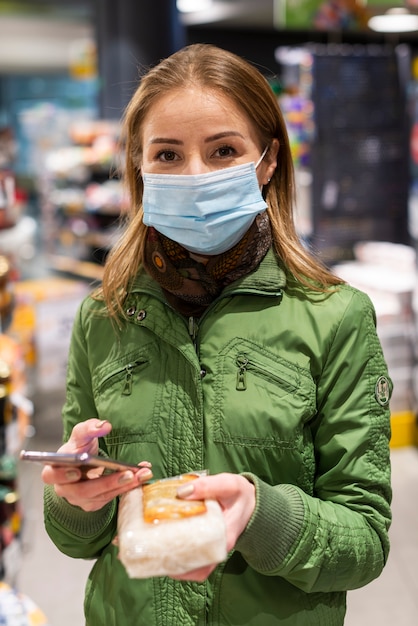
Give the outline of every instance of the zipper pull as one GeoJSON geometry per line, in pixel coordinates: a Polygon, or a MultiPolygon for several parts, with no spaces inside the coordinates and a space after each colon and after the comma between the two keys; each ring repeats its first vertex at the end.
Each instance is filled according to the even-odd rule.
{"type": "Polygon", "coordinates": [[[236,390],[241,391],[247,389],[246,378],[246,369],[249,361],[247,357],[243,356],[237,356],[237,364],[239,368],[237,373],[236,390]]]}
{"type": "Polygon", "coordinates": [[[132,364],[128,364],[125,369],[126,371],[125,377],[124,388],[121,394],[127,396],[131,395],[132,389],[132,384],[133,376],[132,369],[133,371],[133,366],[132,364]]]}
{"type": "Polygon", "coordinates": [[[195,317],[191,316],[188,319],[188,331],[194,345],[196,348],[196,337],[197,335],[198,329],[195,317]]]}

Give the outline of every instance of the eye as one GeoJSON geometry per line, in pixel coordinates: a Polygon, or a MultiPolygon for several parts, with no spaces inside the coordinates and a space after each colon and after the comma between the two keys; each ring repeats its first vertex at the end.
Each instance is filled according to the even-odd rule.
{"type": "Polygon", "coordinates": [[[178,158],[175,152],[171,150],[161,150],[156,156],[157,160],[163,161],[166,162],[174,161],[178,158]]]}
{"type": "Polygon", "coordinates": [[[227,158],[236,155],[236,151],[232,146],[228,145],[224,145],[216,149],[214,156],[222,158],[227,158]]]}

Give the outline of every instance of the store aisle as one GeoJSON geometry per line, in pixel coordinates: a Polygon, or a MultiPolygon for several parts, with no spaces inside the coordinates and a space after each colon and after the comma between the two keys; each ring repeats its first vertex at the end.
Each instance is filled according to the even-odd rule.
{"type": "Polygon", "coordinates": [[[387,565],[380,578],[362,589],[351,592],[348,597],[348,612],[345,626],[365,626],[371,624],[379,624],[379,626],[412,626],[418,623],[418,535],[417,531],[418,515],[418,448],[399,448],[392,451],[393,517],[393,521],[390,534],[391,542],[391,552],[387,565]]]}
{"type": "MultiPolygon", "coordinates": [[[[417,531],[418,509],[418,448],[400,448],[392,451],[394,497],[393,510],[394,517],[391,533],[392,550],[388,564],[380,578],[366,587],[349,593],[346,626],[367,626],[374,623],[384,626],[411,626],[417,623],[418,613],[418,538],[417,531]]],[[[19,589],[28,595],[44,610],[50,621],[50,626],[83,626],[83,599],[85,582],[92,563],[68,558],[58,552],[44,531],[42,515],[42,486],[39,467],[21,463],[20,480],[25,519],[23,564],[18,579],[19,589]]],[[[30,443],[31,447],[55,450],[61,437],[59,413],[61,398],[59,394],[55,397],[44,397],[35,401],[36,411],[35,420],[36,434],[30,443]]]]}

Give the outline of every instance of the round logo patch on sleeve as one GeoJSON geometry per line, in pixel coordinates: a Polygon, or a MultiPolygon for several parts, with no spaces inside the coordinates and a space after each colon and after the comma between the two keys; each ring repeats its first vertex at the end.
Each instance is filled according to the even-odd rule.
{"type": "Polygon", "coordinates": [[[377,381],[375,388],[375,396],[378,403],[382,406],[388,405],[390,398],[390,386],[388,378],[385,376],[380,376],[377,381]]]}

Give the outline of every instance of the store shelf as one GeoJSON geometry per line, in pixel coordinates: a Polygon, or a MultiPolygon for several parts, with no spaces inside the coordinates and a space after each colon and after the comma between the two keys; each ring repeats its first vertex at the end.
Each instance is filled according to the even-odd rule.
{"type": "Polygon", "coordinates": [[[99,264],[92,262],[79,260],[69,257],[58,255],[48,255],[48,261],[52,269],[86,279],[101,281],[103,274],[103,267],[99,264]]]}
{"type": "Polygon", "coordinates": [[[69,140],[73,143],[50,152],[47,156],[44,178],[39,183],[42,199],[42,210],[44,245],[51,268],[85,278],[100,279],[102,274],[101,266],[117,235],[121,215],[125,212],[127,205],[122,183],[115,174],[115,156],[118,152],[119,124],[95,120],[69,129],[69,140]]]}

